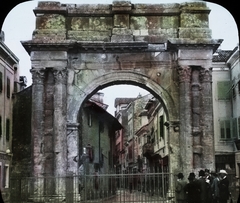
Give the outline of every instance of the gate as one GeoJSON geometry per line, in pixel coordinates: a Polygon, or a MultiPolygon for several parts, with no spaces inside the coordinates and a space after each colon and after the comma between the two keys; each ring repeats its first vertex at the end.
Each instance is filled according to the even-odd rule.
{"type": "MultiPolygon", "coordinates": [[[[10,203],[41,202],[48,203],[46,202],[57,203],[63,202],[70,203],[80,202],[93,203],[107,203],[122,202],[126,203],[141,202],[150,202],[148,203],[160,202],[164,203],[169,202],[174,202],[174,191],[170,189],[175,187],[169,183],[175,178],[169,173],[142,173],[140,174],[134,173],[132,174],[97,174],[81,176],[76,176],[74,175],[63,177],[12,177],[10,181],[10,203]]],[[[176,181],[172,181],[173,185],[176,181]]]]}

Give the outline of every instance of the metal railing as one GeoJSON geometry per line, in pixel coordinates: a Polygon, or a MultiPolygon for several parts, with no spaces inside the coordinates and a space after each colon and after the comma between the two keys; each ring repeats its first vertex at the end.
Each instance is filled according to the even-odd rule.
{"type": "Polygon", "coordinates": [[[41,202],[48,203],[46,202],[57,203],[63,202],[70,203],[81,202],[102,203],[123,202],[127,203],[138,202],[171,202],[174,198],[173,185],[171,186],[175,181],[173,181],[173,175],[168,173],[137,173],[132,174],[98,174],[79,176],[71,175],[64,177],[11,177],[10,182],[10,203],[41,202]]]}

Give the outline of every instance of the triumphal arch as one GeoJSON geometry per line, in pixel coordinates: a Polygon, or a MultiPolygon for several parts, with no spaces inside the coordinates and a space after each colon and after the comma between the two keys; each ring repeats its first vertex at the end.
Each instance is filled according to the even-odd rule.
{"type": "Polygon", "coordinates": [[[218,48],[222,40],[212,39],[208,21],[210,10],[204,2],[194,2],[163,4],[133,4],[128,1],[113,1],[113,4],[99,4],[95,5],[85,4],[62,4],[58,2],[39,2],[34,11],[36,18],[36,28],[33,32],[32,40],[21,42],[31,57],[32,89],[32,135],[33,145],[32,149],[33,175],[42,175],[50,172],[56,175],[64,175],[68,172],[76,172],[77,166],[73,159],[78,153],[78,113],[82,103],[92,94],[105,87],[117,84],[130,84],[139,86],[151,92],[161,101],[167,113],[168,141],[170,151],[169,158],[170,172],[175,173],[182,171],[186,174],[194,169],[207,168],[213,169],[215,164],[214,155],[213,120],[211,77],[212,56],[214,51],[218,48]],[[55,165],[49,170],[48,165],[55,165]]]}

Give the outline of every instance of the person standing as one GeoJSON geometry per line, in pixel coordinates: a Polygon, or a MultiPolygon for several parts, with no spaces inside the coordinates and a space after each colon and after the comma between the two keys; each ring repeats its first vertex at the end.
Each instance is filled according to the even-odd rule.
{"type": "Polygon", "coordinates": [[[211,197],[210,187],[210,183],[208,183],[209,181],[208,182],[206,181],[205,172],[202,170],[200,170],[199,173],[199,177],[198,181],[200,185],[201,189],[201,196],[200,194],[201,203],[207,203],[211,202],[210,195],[211,197]]]}
{"type": "Polygon", "coordinates": [[[178,177],[175,190],[176,192],[176,197],[177,203],[186,203],[186,197],[185,188],[187,184],[187,181],[183,180],[184,176],[183,173],[180,173],[176,176],[178,177]]]}
{"type": "Polygon", "coordinates": [[[185,192],[187,196],[187,203],[200,203],[200,194],[201,190],[200,186],[198,182],[195,178],[195,174],[194,173],[190,173],[188,178],[189,182],[189,184],[188,182],[185,188],[185,192]]]}
{"type": "Polygon", "coordinates": [[[212,202],[215,203],[219,203],[219,178],[217,173],[213,172],[212,174],[213,180],[211,185],[212,197],[212,202]]]}
{"type": "Polygon", "coordinates": [[[220,170],[219,174],[220,178],[219,185],[219,203],[227,203],[228,200],[230,196],[229,187],[229,181],[227,177],[227,172],[224,170],[220,170]]]}

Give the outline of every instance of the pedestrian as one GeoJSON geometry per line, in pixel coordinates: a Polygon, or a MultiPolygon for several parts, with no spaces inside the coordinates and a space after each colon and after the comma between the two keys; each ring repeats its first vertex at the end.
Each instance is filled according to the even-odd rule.
{"type": "Polygon", "coordinates": [[[211,186],[213,179],[212,174],[211,174],[209,169],[205,169],[205,178],[207,183],[210,183],[211,186]]]}
{"type": "Polygon", "coordinates": [[[217,173],[216,172],[212,172],[212,174],[213,180],[211,185],[212,197],[212,202],[215,203],[219,203],[219,178],[217,173]]]}
{"type": "Polygon", "coordinates": [[[184,177],[183,173],[180,173],[176,176],[178,177],[175,190],[176,192],[176,197],[177,203],[186,203],[186,197],[185,188],[187,184],[187,183],[188,182],[183,179],[184,177]]]}
{"type": "Polygon", "coordinates": [[[229,187],[229,181],[227,177],[227,173],[226,170],[220,170],[219,173],[220,178],[219,185],[219,203],[227,203],[228,200],[230,196],[229,187]]]}
{"type": "Polygon", "coordinates": [[[185,191],[187,198],[187,203],[200,203],[200,193],[201,191],[200,186],[198,182],[195,178],[195,174],[194,173],[190,173],[188,177],[189,182],[185,187],[185,191]]]}
{"type": "Polygon", "coordinates": [[[200,198],[201,201],[199,202],[203,203],[207,203],[211,202],[211,200],[210,195],[211,197],[210,185],[209,181],[206,181],[205,172],[206,171],[200,170],[199,172],[199,176],[198,181],[200,185],[201,189],[200,198]]]}

